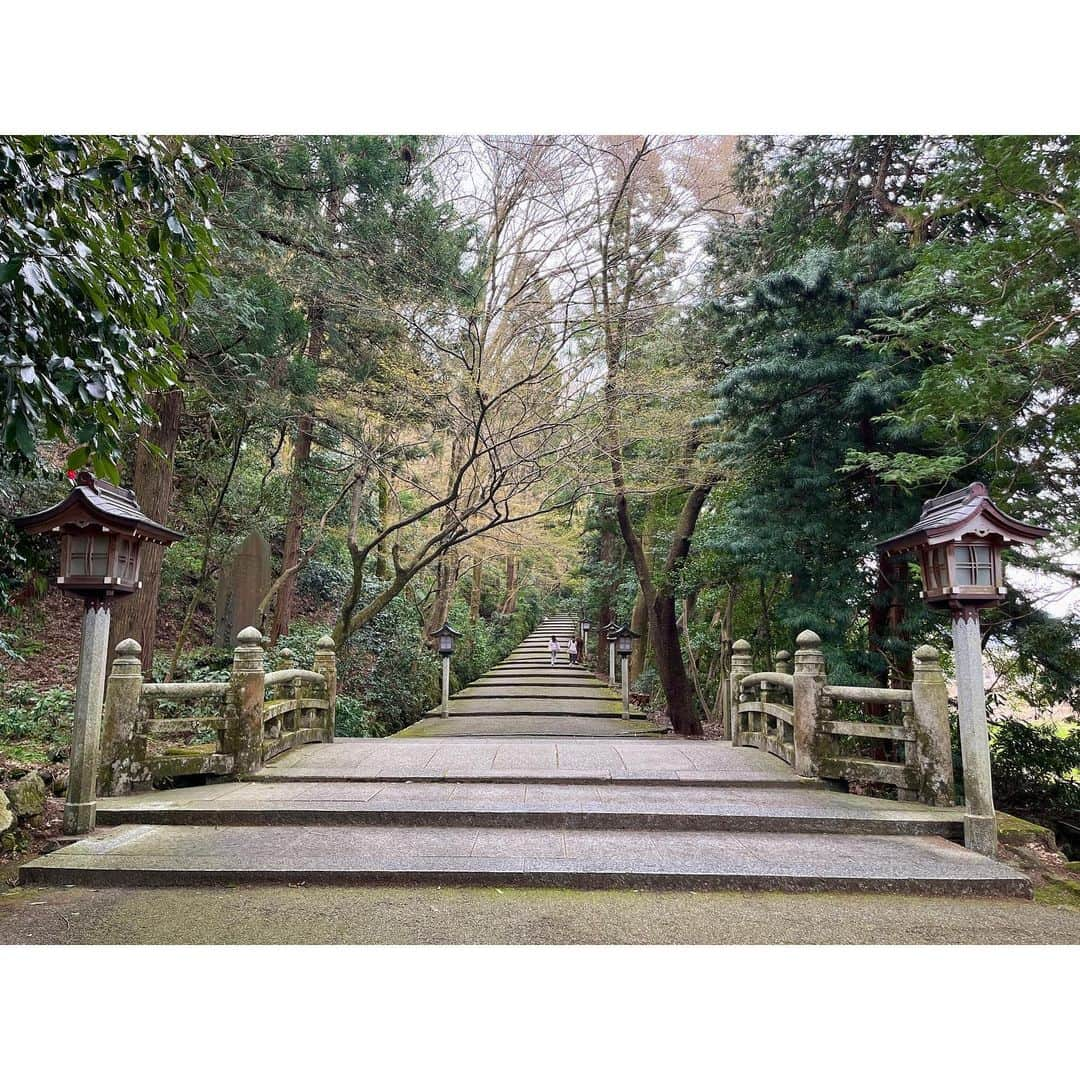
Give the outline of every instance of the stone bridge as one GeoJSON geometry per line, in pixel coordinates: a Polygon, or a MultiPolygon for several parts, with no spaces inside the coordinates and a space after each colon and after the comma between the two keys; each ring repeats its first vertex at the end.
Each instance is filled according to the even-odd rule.
{"type": "MultiPolygon", "coordinates": [[[[98,885],[268,882],[420,882],[676,888],[829,889],[962,895],[1031,896],[1029,879],[962,846],[963,814],[942,789],[940,671],[924,652],[921,684],[869,701],[828,685],[821,656],[804,636],[794,671],[750,672],[747,654],[737,653],[733,742],[673,738],[638,713],[624,719],[618,694],[584,669],[550,665],[546,645],[549,635],[569,636],[570,618],[547,619],[507,660],[452,698],[446,719],[438,711],[392,738],[313,741],[277,729],[274,757],[260,757],[249,776],[102,799],[94,835],[24,866],[23,881],[98,885]],[[885,785],[896,798],[868,797],[844,789],[854,783],[885,785]],[[885,752],[866,757],[865,740],[887,747],[885,752]],[[874,710],[860,719],[851,708],[874,710]]],[[[319,740],[332,734],[302,717],[332,715],[332,663],[324,654],[315,682],[323,697],[304,699],[304,669],[295,668],[275,681],[309,703],[270,709],[319,740]]]]}

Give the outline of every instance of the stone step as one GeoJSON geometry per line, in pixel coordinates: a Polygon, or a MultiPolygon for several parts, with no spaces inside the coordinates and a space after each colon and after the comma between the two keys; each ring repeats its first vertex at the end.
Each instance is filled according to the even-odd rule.
{"type": "Polygon", "coordinates": [[[544,686],[529,686],[519,683],[501,686],[477,682],[453,695],[455,700],[478,698],[506,700],[521,697],[530,697],[542,692],[544,700],[559,699],[584,701],[597,700],[620,702],[619,696],[608,688],[600,685],[579,685],[560,683],[544,686]]]}
{"type": "Polygon", "coordinates": [[[624,721],[619,710],[609,714],[594,713],[586,714],[576,710],[560,712],[554,708],[558,703],[552,702],[552,708],[542,712],[508,710],[488,713],[475,710],[451,711],[447,718],[429,714],[416,723],[391,737],[396,740],[409,740],[419,738],[458,738],[462,736],[497,739],[509,736],[517,738],[612,738],[622,740],[659,737],[666,733],[666,728],[631,715],[629,720],[624,721]]]}
{"type": "MultiPolygon", "coordinates": [[[[578,785],[601,784],[607,787],[634,787],[671,783],[683,788],[752,788],[785,790],[830,789],[821,781],[794,776],[762,778],[750,775],[693,773],[679,774],[647,769],[613,776],[605,771],[584,769],[578,771],[563,769],[547,771],[532,769],[527,771],[486,769],[480,772],[427,770],[422,768],[411,770],[380,769],[347,776],[343,770],[306,771],[301,767],[282,773],[274,773],[268,770],[245,778],[248,783],[367,783],[376,777],[382,782],[411,784],[422,782],[455,784],[480,782],[495,784],[557,784],[578,785]]],[[[479,746],[497,741],[492,737],[483,739],[479,746]]],[[[453,736],[439,741],[453,742],[453,736]]]]}
{"type": "Polygon", "coordinates": [[[99,824],[242,825],[386,825],[633,830],[833,833],[962,837],[963,812],[842,794],[823,789],[704,788],[673,785],[603,785],[388,782],[351,783],[330,781],[319,783],[257,783],[221,784],[105,799],[98,804],[99,824]]]}
{"type": "MultiPolygon", "coordinates": [[[[453,696],[448,703],[448,712],[451,717],[505,715],[551,717],[622,717],[622,705],[618,698],[607,696],[591,699],[576,697],[558,697],[554,695],[535,696],[538,692],[528,695],[453,696]]],[[[633,720],[644,720],[644,713],[636,709],[631,709],[628,716],[633,720]]],[[[443,715],[441,709],[436,707],[424,715],[431,717],[443,715]]]]}
{"type": "Polygon", "coordinates": [[[871,836],[774,833],[479,828],[471,827],[232,825],[217,827],[143,824],[116,826],[21,867],[21,884],[108,886],[275,883],[381,883],[722,889],[831,890],[965,896],[1031,897],[1031,882],[1023,875],[937,836],[871,836]]]}
{"type": "Polygon", "coordinates": [[[443,781],[637,783],[719,786],[763,785],[795,789],[808,786],[826,788],[823,781],[799,777],[782,760],[757,749],[733,746],[723,742],[674,738],[510,737],[469,737],[367,739],[342,737],[333,743],[299,747],[267,763],[252,780],[346,781],[399,780],[443,781]]]}

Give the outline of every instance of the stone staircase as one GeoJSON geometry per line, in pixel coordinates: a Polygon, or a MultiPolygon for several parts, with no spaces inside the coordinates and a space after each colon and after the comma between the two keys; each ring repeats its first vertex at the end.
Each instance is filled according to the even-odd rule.
{"type": "MultiPolygon", "coordinates": [[[[21,880],[31,883],[106,885],[287,883],[427,883],[585,887],[819,890],[1028,897],[1032,889],[1027,877],[961,847],[962,811],[849,795],[819,781],[800,778],[782,761],[757,749],[681,738],[491,733],[484,736],[447,734],[309,745],[275,759],[250,780],[150,792],[100,801],[96,834],[22,867],[21,880]]],[[[559,692],[562,679],[595,679],[563,667],[544,694],[559,692]]]]}

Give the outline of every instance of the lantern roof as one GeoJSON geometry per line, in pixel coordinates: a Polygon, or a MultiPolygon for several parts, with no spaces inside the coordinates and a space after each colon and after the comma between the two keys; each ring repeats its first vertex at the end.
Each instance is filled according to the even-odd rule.
{"type": "Polygon", "coordinates": [[[430,636],[435,637],[450,635],[454,637],[458,637],[462,636],[462,633],[455,630],[447,620],[440,629],[433,631],[430,636]]]}
{"type": "Polygon", "coordinates": [[[77,476],[75,485],[65,499],[50,508],[14,519],[12,525],[31,533],[45,532],[70,523],[85,523],[88,519],[94,523],[127,531],[140,538],[167,545],[184,538],[183,534],[149,518],[141,509],[132,491],[97,478],[87,471],[81,471],[77,476]]]}
{"type": "Polygon", "coordinates": [[[990,498],[987,487],[982,482],[974,482],[966,487],[924,502],[920,518],[912,528],[877,545],[877,549],[885,554],[893,554],[921,546],[934,545],[957,540],[974,533],[980,536],[993,535],[999,537],[1006,543],[1029,543],[1048,535],[1049,529],[1022,522],[1001,510],[990,498]]]}

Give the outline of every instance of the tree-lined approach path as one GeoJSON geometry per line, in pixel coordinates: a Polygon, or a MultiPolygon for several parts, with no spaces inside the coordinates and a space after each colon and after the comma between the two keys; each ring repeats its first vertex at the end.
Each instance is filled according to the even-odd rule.
{"type": "Polygon", "coordinates": [[[576,633],[576,619],[558,615],[546,620],[501,663],[450,698],[447,718],[442,716],[441,708],[433,709],[423,720],[399,733],[397,737],[500,735],[505,736],[619,736],[660,734],[668,729],[646,721],[642,712],[633,709],[628,720],[623,720],[620,694],[599,680],[584,666],[570,666],[565,648],[567,640],[576,633]],[[557,665],[551,666],[548,643],[553,633],[560,643],[557,665]]]}
{"type": "Polygon", "coordinates": [[[799,777],[781,760],[759,750],[728,743],[652,735],[643,719],[622,720],[609,689],[585,672],[550,667],[545,650],[538,665],[537,646],[567,623],[545,622],[512,657],[456,697],[449,720],[431,716],[393,739],[345,739],[300,747],[272,760],[248,780],[101,799],[94,835],[22,867],[22,882],[101,885],[241,883],[449,883],[913,892],[935,895],[1027,897],[1032,891],[1027,877],[961,846],[963,810],[849,795],[820,780],[799,777]]]}

